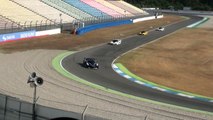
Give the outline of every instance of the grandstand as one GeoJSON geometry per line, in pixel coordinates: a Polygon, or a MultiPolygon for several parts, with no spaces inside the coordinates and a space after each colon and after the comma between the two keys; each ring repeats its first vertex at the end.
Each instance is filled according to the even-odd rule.
{"type": "Polygon", "coordinates": [[[96,8],[95,8],[80,0],[62,0],[69,4],[87,13],[95,17],[99,17],[106,16],[111,17],[105,13],[101,11],[96,8]]]}
{"type": "Polygon", "coordinates": [[[5,28],[3,29],[12,28],[18,28],[18,25],[8,19],[7,19],[4,17],[0,15],[0,28],[5,28]]]}
{"type": "Polygon", "coordinates": [[[0,0],[1,3],[0,6],[1,9],[0,14],[1,15],[6,18],[22,26],[26,27],[31,26],[37,24],[38,21],[46,21],[50,22],[51,21],[46,18],[35,13],[12,1],[4,0],[0,0]]]}
{"type": "Polygon", "coordinates": [[[110,8],[111,9],[112,9],[117,12],[125,16],[133,16],[133,14],[129,13],[131,12],[126,11],[123,9],[115,5],[110,3],[110,2],[103,0],[94,0],[98,2],[99,2],[99,3],[104,5],[110,8]]]}
{"type": "Polygon", "coordinates": [[[104,5],[93,0],[80,0],[83,2],[95,8],[96,8],[101,11],[107,14],[108,15],[112,16],[113,17],[121,16],[123,14],[121,14],[117,12],[112,9],[108,8],[110,7],[104,6],[104,5]]]}
{"type": "Polygon", "coordinates": [[[140,14],[146,14],[144,11],[134,6],[123,1],[117,1],[119,2],[123,4],[123,5],[133,9],[136,11],[133,13],[140,14]]]}
{"type": "Polygon", "coordinates": [[[69,15],[78,20],[83,20],[91,18],[89,19],[95,19],[93,16],[86,13],[80,10],[73,6],[72,6],[69,4],[61,0],[43,0],[41,1],[49,5],[50,6],[51,6],[69,15]]]}
{"type": "Polygon", "coordinates": [[[72,27],[76,28],[76,23],[78,23],[77,28],[93,24],[121,20],[125,20],[140,17],[144,15],[147,15],[146,12],[123,1],[105,0],[0,0],[1,4],[0,5],[1,10],[0,13],[0,30],[4,29],[17,28],[23,28],[20,30],[24,30],[28,28],[33,29],[47,29],[47,27],[37,27],[40,26],[52,26],[65,25],[69,26],[68,28],[72,29],[72,27]]]}
{"type": "Polygon", "coordinates": [[[52,7],[44,3],[39,0],[14,0],[15,2],[20,4],[30,10],[47,18],[51,20],[56,22],[57,23],[63,22],[64,23],[73,22],[71,21],[75,20],[74,18],[64,13],[59,10],[52,7]]]}
{"type": "Polygon", "coordinates": [[[140,15],[140,14],[144,15],[148,14],[147,13],[140,9],[136,7],[134,7],[134,6],[127,3],[123,1],[118,1],[111,0],[107,1],[110,2],[110,3],[115,5],[125,10],[126,11],[127,11],[135,15],[140,15]]]}

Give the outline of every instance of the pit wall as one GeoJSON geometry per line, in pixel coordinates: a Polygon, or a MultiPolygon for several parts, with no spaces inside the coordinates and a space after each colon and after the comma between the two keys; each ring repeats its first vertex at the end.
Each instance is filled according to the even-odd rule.
{"type": "Polygon", "coordinates": [[[57,34],[61,33],[61,29],[60,28],[56,28],[56,29],[47,30],[43,31],[29,30],[30,31],[19,32],[4,34],[0,34],[0,43],[8,42],[12,41],[21,40],[28,38],[38,37],[41,36],[50,35],[57,34]]]}
{"type": "Polygon", "coordinates": [[[109,27],[117,26],[126,24],[130,24],[144,21],[149,20],[161,18],[163,18],[163,15],[158,15],[160,16],[152,16],[140,18],[134,19],[124,20],[112,22],[102,23],[91,25],[81,28],[77,29],[76,32],[77,35],[83,35],[85,33],[98,29],[109,27]]]}

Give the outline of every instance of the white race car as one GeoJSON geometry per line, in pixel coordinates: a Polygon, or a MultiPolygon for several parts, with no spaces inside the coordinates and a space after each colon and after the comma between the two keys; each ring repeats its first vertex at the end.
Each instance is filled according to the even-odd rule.
{"type": "Polygon", "coordinates": [[[113,45],[120,45],[121,44],[121,40],[119,39],[114,39],[108,44],[113,45]]]}
{"type": "Polygon", "coordinates": [[[156,30],[159,31],[164,31],[166,29],[164,27],[160,27],[156,30]]]}

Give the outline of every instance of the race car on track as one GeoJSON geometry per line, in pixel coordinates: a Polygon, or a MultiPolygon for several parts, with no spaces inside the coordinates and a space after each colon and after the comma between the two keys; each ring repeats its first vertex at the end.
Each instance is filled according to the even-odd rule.
{"type": "Polygon", "coordinates": [[[148,32],[146,31],[142,31],[137,34],[139,35],[148,35],[148,32]]]}
{"type": "Polygon", "coordinates": [[[108,44],[113,45],[120,45],[121,44],[121,40],[119,39],[114,39],[108,44]]]}
{"type": "Polygon", "coordinates": [[[84,57],[83,64],[86,68],[90,68],[97,69],[99,68],[99,64],[98,64],[96,59],[94,58],[85,58],[84,57]]]}
{"type": "Polygon", "coordinates": [[[166,29],[164,27],[160,27],[155,30],[159,31],[164,31],[166,29]]]}

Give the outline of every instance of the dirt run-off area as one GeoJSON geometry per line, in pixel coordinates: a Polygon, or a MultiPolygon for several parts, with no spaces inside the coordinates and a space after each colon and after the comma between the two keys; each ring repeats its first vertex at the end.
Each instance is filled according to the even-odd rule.
{"type": "MultiPolygon", "coordinates": [[[[122,57],[119,62],[123,63],[130,71],[138,75],[147,80],[170,87],[176,89],[190,92],[206,96],[213,97],[213,81],[213,41],[212,43],[213,38],[212,33],[213,33],[213,29],[209,28],[207,29],[203,28],[201,29],[185,29],[151,44],[145,46],[133,52],[122,57]]],[[[85,34],[80,36],[72,35],[68,33],[63,33],[58,35],[39,37],[41,38],[33,38],[24,40],[5,43],[0,43],[0,52],[7,54],[20,51],[25,51],[35,49],[62,50],[80,50],[87,47],[111,41],[114,38],[124,38],[128,36],[137,34],[140,31],[145,30],[149,30],[157,27],[176,22],[180,21],[184,19],[183,17],[171,16],[164,15],[165,17],[161,19],[142,22],[134,24],[126,25],[96,30],[85,34]]]]}
{"type": "Polygon", "coordinates": [[[186,28],[175,33],[169,36],[163,38],[153,43],[144,46],[127,54],[122,57],[117,61],[122,63],[133,73],[149,81],[165,86],[179,90],[185,91],[209,97],[213,97],[213,36],[213,28],[194,28],[190,29],[186,28]]]}

